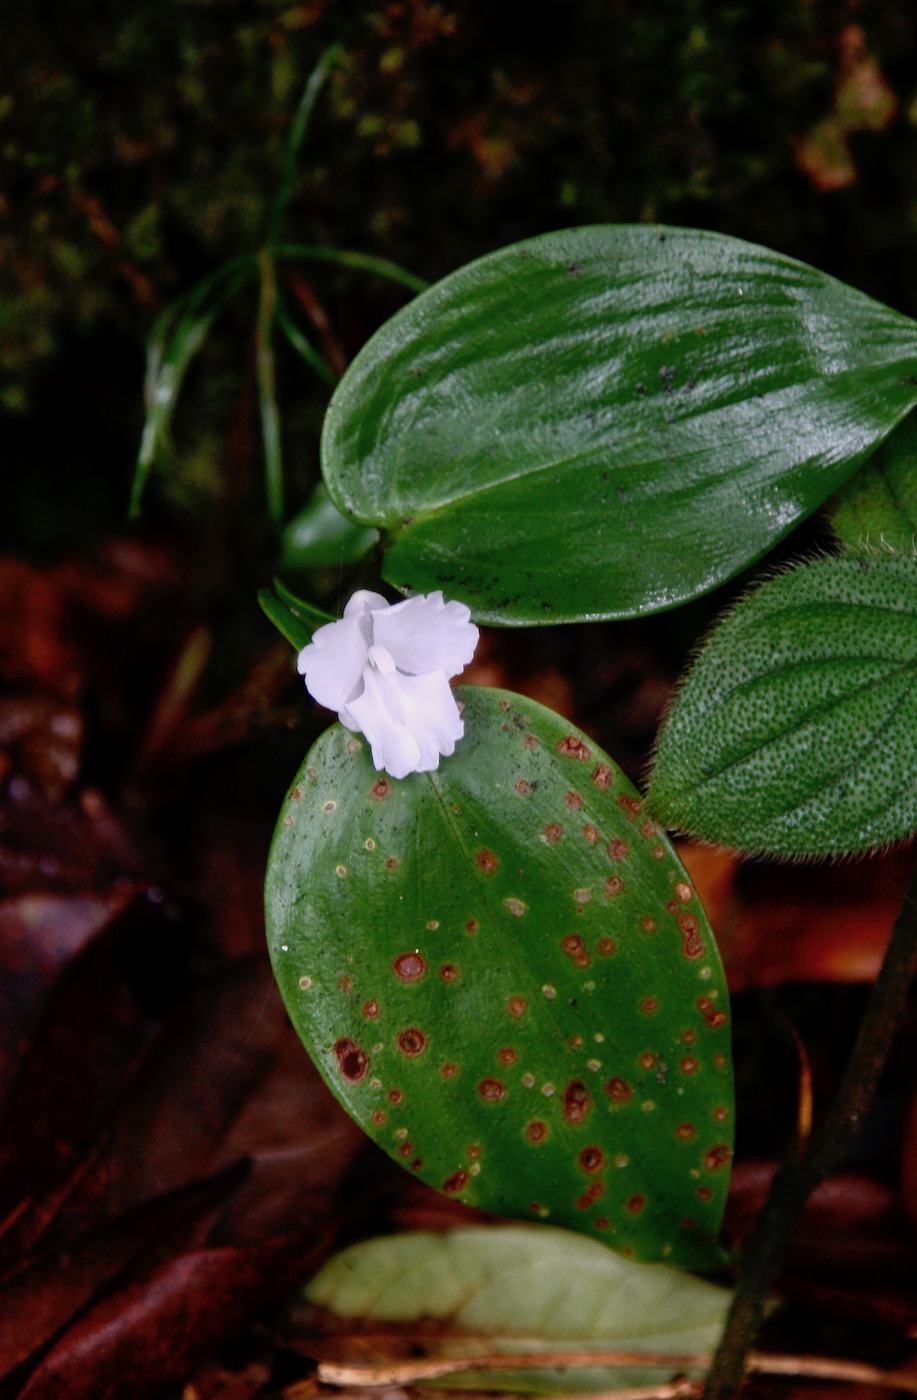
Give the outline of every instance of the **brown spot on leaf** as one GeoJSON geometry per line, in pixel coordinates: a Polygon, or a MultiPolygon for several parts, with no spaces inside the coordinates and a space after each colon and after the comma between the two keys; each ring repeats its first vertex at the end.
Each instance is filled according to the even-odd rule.
{"type": "Polygon", "coordinates": [[[440,967],[439,973],[440,979],[446,983],[452,983],[456,981],[459,975],[458,968],[453,964],[445,964],[440,967]]]}
{"type": "Polygon", "coordinates": [[[427,1047],[426,1037],[422,1031],[414,1026],[401,1031],[397,1038],[398,1049],[406,1056],[413,1058],[423,1054],[427,1047]]]}
{"type": "Polygon", "coordinates": [[[340,1038],[334,1044],[333,1049],[343,1076],[351,1083],[358,1083],[365,1077],[369,1067],[369,1059],[364,1050],[360,1047],[351,1038],[340,1038]]]}
{"type": "Polygon", "coordinates": [[[639,1214],[644,1210],[646,1203],[646,1198],[641,1194],[637,1193],[628,1198],[625,1203],[625,1207],[628,1212],[632,1214],[639,1214]]]}
{"type": "Polygon", "coordinates": [[[582,1169],[590,1174],[599,1171],[604,1167],[605,1161],[604,1154],[598,1146],[590,1146],[583,1149],[579,1154],[579,1163],[582,1169]]]}
{"type": "Polygon", "coordinates": [[[712,1198],[713,1194],[709,1187],[698,1187],[696,1192],[698,1199],[704,1202],[709,1202],[712,1198]]]}
{"type": "Polygon", "coordinates": [[[501,1100],[505,1097],[506,1091],[505,1085],[499,1080],[492,1078],[485,1078],[478,1083],[478,1094],[484,1100],[490,1102],[497,1102],[501,1100]]]}
{"type": "Polygon", "coordinates": [[[565,1089],[563,1096],[563,1116],[569,1123],[576,1124],[581,1123],[586,1117],[591,1106],[591,1099],[585,1084],[579,1080],[569,1082],[565,1089]]]}
{"type": "Polygon", "coordinates": [[[608,842],[608,853],[611,858],[615,860],[623,860],[627,858],[629,853],[627,842],[619,838],[615,838],[608,842]]]}
{"type": "Polygon", "coordinates": [[[609,937],[603,937],[597,942],[596,949],[597,953],[602,956],[611,956],[616,952],[617,946],[615,940],[609,937]]]}
{"type": "Polygon", "coordinates": [[[516,1019],[520,1018],[527,1011],[527,1002],[522,996],[512,996],[507,1003],[507,1009],[510,1016],[516,1019]]]}
{"type": "Polygon", "coordinates": [[[654,917],[646,915],[641,920],[641,928],[644,933],[651,934],[655,933],[658,929],[658,923],[654,917]]]}
{"type": "Polygon", "coordinates": [[[583,827],[582,832],[583,837],[589,844],[594,845],[599,841],[599,831],[593,824],[588,824],[583,827]]]}
{"type": "Polygon", "coordinates": [[[698,920],[693,914],[685,912],[678,916],[678,925],[682,935],[683,952],[685,957],[692,960],[703,957],[705,950],[699,931],[698,920]]]}
{"type": "Polygon", "coordinates": [[[472,918],[465,924],[465,930],[469,935],[473,935],[477,933],[479,928],[478,922],[472,918]]]}
{"type": "Polygon", "coordinates": [[[674,887],[674,892],[676,896],[681,902],[686,903],[690,902],[693,897],[693,892],[690,885],[685,882],[677,882],[674,887]]]}
{"type": "Polygon", "coordinates": [[[599,1181],[594,1181],[587,1189],[576,1201],[575,1205],[577,1209],[584,1210],[588,1209],[604,1194],[605,1190],[604,1184],[599,1181]]]}
{"type": "Polygon", "coordinates": [[[658,1064],[658,1055],[650,1051],[648,1051],[641,1054],[638,1061],[640,1067],[644,1070],[649,1071],[655,1069],[658,1064]]]}
{"type": "Polygon", "coordinates": [[[659,1004],[657,999],[653,997],[644,997],[640,1003],[640,1009],[643,1014],[648,1015],[652,1015],[657,1013],[659,1009],[659,1004]]]}
{"type": "Polygon", "coordinates": [[[528,781],[524,779],[519,779],[515,785],[515,789],[518,794],[523,795],[527,794],[530,790],[530,785],[528,781]]]}
{"type": "Polygon", "coordinates": [[[721,1028],[726,1025],[728,1021],[728,1017],[726,1013],[722,1011],[714,1011],[705,1016],[705,1023],[709,1029],[715,1029],[721,1028]]]}
{"type": "Polygon", "coordinates": [[[619,1077],[615,1077],[608,1081],[606,1085],[606,1092],[610,1099],[616,1102],[628,1102],[632,1097],[633,1093],[633,1089],[630,1083],[624,1079],[619,1077]]]}
{"type": "Polygon", "coordinates": [[[390,871],[394,871],[398,869],[399,863],[398,858],[391,856],[385,859],[384,864],[386,870],[390,871]]]}
{"type": "Polygon", "coordinates": [[[497,1059],[499,1063],[505,1066],[509,1066],[515,1064],[518,1057],[515,1049],[510,1046],[504,1046],[497,1053],[497,1059]]]}
{"type": "Polygon", "coordinates": [[[386,1121],[386,1113],[382,1110],[375,1110],[372,1115],[372,1121],[375,1126],[380,1127],[384,1125],[386,1121]]]}
{"type": "Polygon", "coordinates": [[[547,824],[543,830],[542,834],[546,842],[554,844],[559,841],[562,835],[562,828],[557,822],[552,822],[547,824]]]}
{"type": "Polygon", "coordinates": [[[559,741],[556,747],[559,754],[583,761],[587,761],[591,756],[591,751],[578,735],[570,735],[559,741]]]}
{"type": "Polygon", "coordinates": [[[612,876],[607,879],[605,883],[605,892],[607,897],[611,898],[616,897],[624,891],[625,885],[624,881],[618,876],[612,876]]]}
{"type": "Polygon", "coordinates": [[[349,975],[345,974],[340,977],[338,984],[339,989],[345,992],[351,991],[353,986],[352,978],[349,975]]]}
{"type": "Polygon", "coordinates": [[[371,795],[374,799],[383,800],[389,796],[391,791],[391,785],[386,778],[380,778],[371,786],[371,795]]]}
{"type": "Polygon", "coordinates": [[[548,1129],[547,1124],[539,1120],[535,1120],[528,1123],[524,1130],[524,1134],[528,1142],[534,1145],[537,1145],[545,1141],[548,1135],[548,1129]]]}
{"type": "Polygon", "coordinates": [[[449,1194],[453,1194],[461,1191],[467,1184],[469,1178],[467,1170],[459,1169],[442,1184],[442,1192],[449,1194]]]}
{"type": "Polygon", "coordinates": [[[699,1062],[694,1056],[685,1056],[679,1062],[679,1068],[682,1073],[692,1075],[696,1073],[699,1067],[699,1062]]]}
{"type": "Polygon", "coordinates": [[[401,1090],[397,1088],[393,1088],[388,1092],[387,1097],[388,1101],[393,1105],[397,1105],[401,1103],[403,1099],[403,1095],[401,1090]]]}
{"type": "Polygon", "coordinates": [[[456,1077],[458,1073],[458,1066],[452,1062],[447,1062],[442,1066],[440,1071],[441,1075],[444,1079],[450,1079],[456,1077]]]}
{"type": "Polygon", "coordinates": [[[497,858],[493,852],[485,848],[476,853],[475,860],[480,870],[486,874],[492,874],[497,870],[498,866],[497,858]]]}
{"type": "Polygon", "coordinates": [[[565,803],[568,808],[572,810],[578,810],[582,808],[584,800],[581,794],[575,790],[571,790],[566,793],[565,799],[565,803]]]}
{"type": "Polygon", "coordinates": [[[416,951],[409,951],[398,956],[394,961],[393,966],[396,976],[404,982],[415,982],[422,979],[426,971],[426,963],[422,956],[416,951]]]}
{"type": "Polygon", "coordinates": [[[574,958],[585,950],[585,944],[583,938],[575,934],[569,934],[561,939],[560,947],[567,955],[574,958]]]}
{"type": "Polygon", "coordinates": [[[677,1126],[676,1131],[676,1136],[682,1141],[693,1141],[697,1135],[697,1131],[694,1125],[690,1123],[682,1123],[677,1126]]]}
{"type": "Polygon", "coordinates": [[[725,1144],[717,1144],[710,1149],[704,1156],[704,1164],[707,1170],[711,1172],[718,1170],[724,1166],[729,1162],[731,1155],[731,1149],[725,1144]]]}
{"type": "Polygon", "coordinates": [[[414,1150],[413,1144],[409,1142],[405,1142],[400,1144],[397,1150],[400,1157],[407,1158],[411,1156],[414,1150]]]}
{"type": "Polygon", "coordinates": [[[378,1017],[380,1013],[379,1003],[376,1000],[372,999],[365,1002],[362,1008],[362,1015],[368,1019],[374,1019],[378,1017]]]}
{"type": "Polygon", "coordinates": [[[606,790],[613,776],[611,767],[605,763],[600,763],[595,769],[592,776],[592,780],[595,786],[601,790],[606,790]]]}
{"type": "Polygon", "coordinates": [[[691,1028],[687,1028],[681,1033],[680,1038],[683,1044],[690,1046],[697,1042],[697,1032],[691,1028]]]}

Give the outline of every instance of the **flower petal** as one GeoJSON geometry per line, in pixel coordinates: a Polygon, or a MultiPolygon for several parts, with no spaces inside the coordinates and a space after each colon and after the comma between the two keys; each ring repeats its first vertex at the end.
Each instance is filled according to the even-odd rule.
{"type": "Polygon", "coordinates": [[[384,675],[370,669],[366,674],[364,693],[348,706],[348,712],[369,741],[375,766],[388,772],[395,778],[401,778],[412,772],[432,771],[438,767],[440,755],[452,755],[457,740],[463,736],[464,728],[453,694],[442,671],[420,676],[384,675]]]}
{"type": "Polygon", "coordinates": [[[364,670],[368,663],[368,645],[361,622],[363,612],[320,627],[314,634],[311,642],[299,652],[296,669],[304,676],[307,689],[318,703],[332,710],[340,712],[359,688],[364,670]]]}
{"type": "Polygon", "coordinates": [[[470,622],[470,611],[467,606],[457,601],[444,602],[441,590],[427,595],[419,595],[372,614],[374,643],[381,645],[390,653],[400,671],[413,675],[423,675],[438,671],[448,678],[457,674],[472,658],[479,636],[478,628],[470,622]]]}
{"type": "Polygon", "coordinates": [[[354,616],[361,616],[368,612],[388,609],[392,605],[381,595],[369,590],[358,590],[350,598],[343,611],[343,618],[348,619],[354,616]]]}
{"type": "Polygon", "coordinates": [[[373,763],[377,770],[385,770],[393,777],[400,779],[419,769],[420,749],[416,740],[390,707],[391,691],[403,679],[395,673],[387,677],[374,670],[367,670],[364,691],[347,709],[347,724],[364,734],[370,745],[373,763]]]}

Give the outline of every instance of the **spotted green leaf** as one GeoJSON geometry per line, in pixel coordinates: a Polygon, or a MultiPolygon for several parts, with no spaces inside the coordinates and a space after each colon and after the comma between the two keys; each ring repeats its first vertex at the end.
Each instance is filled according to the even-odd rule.
{"type": "Polygon", "coordinates": [[[656,612],[707,591],[758,558],[837,489],[917,401],[917,324],[808,266],[757,246],[708,232],[645,226],[599,226],[555,232],[498,251],[456,271],[404,308],[373,337],[347,370],[328,408],[322,442],[323,472],[334,503],[351,518],[384,530],[384,577],[402,591],[442,590],[466,602],[479,620],[529,624],[656,612]]]}
{"type": "MultiPolygon", "coordinates": [[[[287,1328],[314,1336],[314,1325],[302,1303],[317,1305],[340,1317],[379,1323],[411,1324],[430,1319],[449,1324],[450,1332],[437,1338],[437,1355],[463,1356],[469,1347],[462,1333],[489,1338],[489,1352],[533,1353],[566,1349],[692,1355],[714,1350],[732,1296],[731,1291],[665,1265],[646,1265],[622,1258],[591,1240],[564,1230],[515,1225],[465,1228],[439,1233],[416,1231],[360,1242],[332,1258],[288,1310],[287,1328]]],[[[685,1366],[632,1366],[561,1370],[516,1370],[460,1375],[462,1385],[501,1390],[615,1390],[668,1381],[673,1370],[694,1370],[685,1366]]]]}
{"type": "Polygon", "coordinates": [[[292,1020],[333,1091],[367,1132],[398,1161],[429,1184],[472,1206],[585,1231],[638,1258],[707,1267],[718,1258],[716,1241],[731,1157],[732,1086],[726,986],[713,938],[695,891],[666,838],[647,817],[635,790],[604,753],[560,717],[529,700],[491,689],[462,688],[466,736],[437,772],[395,781],[375,771],[363,741],[336,725],[310,751],[285,802],[271,851],[266,886],[267,932],[276,975],[292,1020]]]}
{"type": "Polygon", "coordinates": [[[872,554],[917,554],[917,415],[912,414],[892,432],[858,473],[845,484],[832,503],[830,514],[832,525],[841,542],[855,550],[872,554]]]}
{"type": "Polygon", "coordinates": [[[909,836],[917,827],[917,567],[913,558],[821,558],[769,580],[743,600],[715,631],[686,679],[661,734],[650,787],[651,806],[662,821],[707,839],[748,850],[787,856],[818,856],[866,851],[909,836]]]}

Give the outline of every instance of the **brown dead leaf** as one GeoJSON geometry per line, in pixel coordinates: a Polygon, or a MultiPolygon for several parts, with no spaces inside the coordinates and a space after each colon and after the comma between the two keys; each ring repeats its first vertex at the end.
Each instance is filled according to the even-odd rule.
{"type": "Polygon", "coordinates": [[[122,1400],[145,1400],[180,1382],[196,1361],[222,1340],[230,1339],[251,1318],[315,1270],[319,1257],[317,1242],[323,1242],[324,1227],[316,1221],[294,1235],[243,1248],[202,1249],[172,1258],[98,1303],[66,1332],[35,1370],[21,1392],[20,1400],[122,1400]]]}
{"type": "MultiPolygon", "coordinates": [[[[833,1286],[847,1284],[867,1293],[875,1283],[908,1282],[914,1287],[914,1304],[917,1309],[917,1280],[914,1273],[915,1239],[895,1194],[878,1180],[853,1171],[834,1175],[818,1187],[808,1201],[788,1250],[786,1272],[795,1278],[816,1279],[833,1286]]],[[[734,1168],[723,1238],[730,1245],[747,1238],[769,1188],[775,1169],[775,1163],[739,1162],[734,1168]]]]}
{"type": "Polygon", "coordinates": [[[721,950],[731,990],[773,986],[797,981],[874,982],[917,855],[912,846],[845,864],[792,865],[741,861],[734,852],[682,843],[678,850],[705,906],[721,950]]]}
{"type": "Polygon", "coordinates": [[[0,1377],[6,1376],[48,1342],[106,1286],[118,1279],[133,1261],[155,1248],[159,1254],[170,1240],[178,1246],[193,1226],[211,1214],[217,1201],[236,1186],[240,1173],[233,1171],[157,1199],[80,1238],[68,1251],[46,1254],[24,1265],[0,1282],[0,1377]]]}
{"type": "Polygon", "coordinates": [[[849,136],[862,132],[878,132],[887,128],[895,117],[898,106],[897,99],[875,59],[870,55],[864,30],[858,24],[847,24],[838,38],[839,67],[831,113],[813,126],[795,145],[796,164],[808,177],[816,190],[825,193],[849,187],[856,182],[857,174],[849,143],[849,136]]]}

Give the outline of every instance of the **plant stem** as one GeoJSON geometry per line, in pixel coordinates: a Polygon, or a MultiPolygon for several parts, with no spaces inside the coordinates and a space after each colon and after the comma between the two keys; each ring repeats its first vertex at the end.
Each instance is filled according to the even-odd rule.
{"type": "Polygon", "coordinates": [[[810,1137],[804,1148],[793,1153],[778,1169],[745,1252],[735,1297],[707,1379],[704,1400],[729,1400],[738,1393],[745,1375],[749,1354],[762,1324],[770,1289],[780,1270],[790,1236],[808,1197],[819,1183],[843,1163],[861,1127],[889,1053],[894,1036],[905,1009],[908,990],[917,968],[917,869],[911,879],[837,1095],[820,1128],[810,1137]]]}

